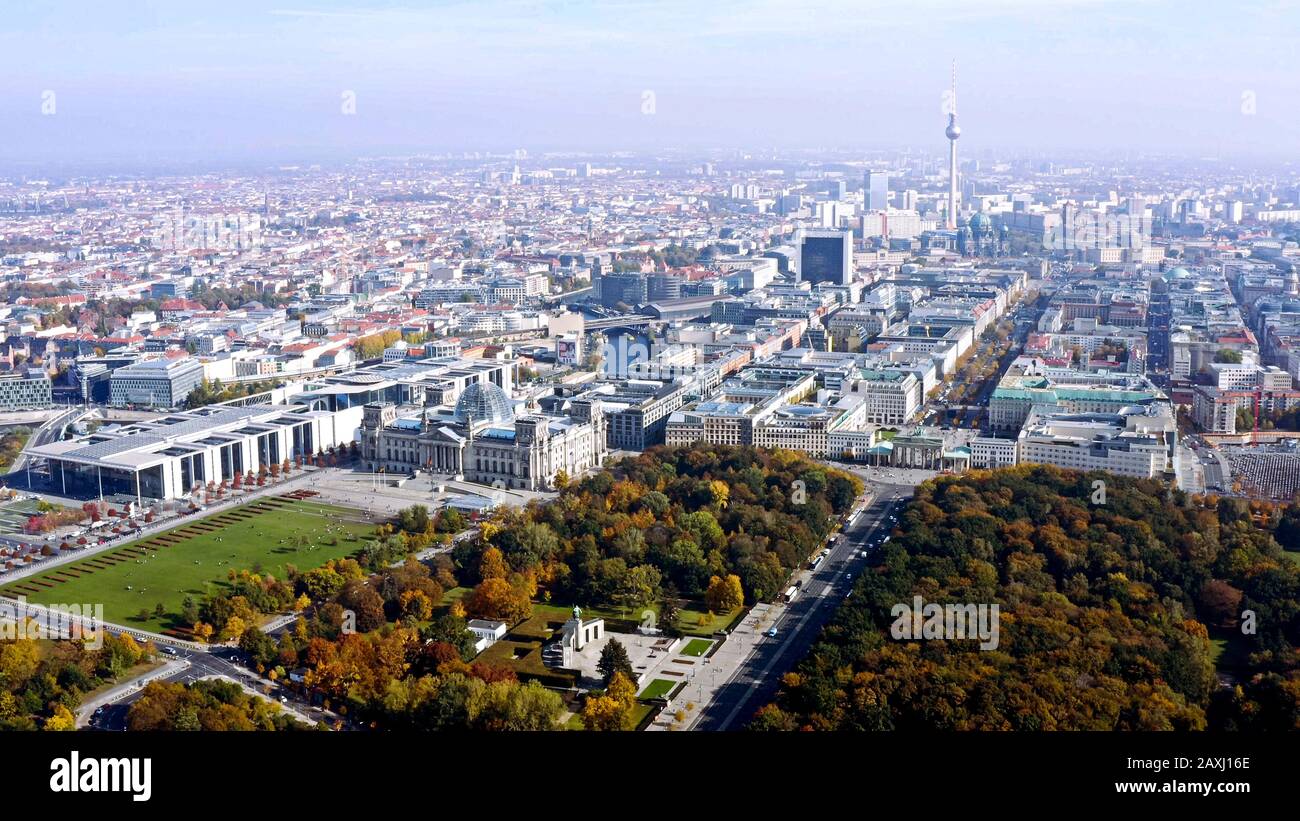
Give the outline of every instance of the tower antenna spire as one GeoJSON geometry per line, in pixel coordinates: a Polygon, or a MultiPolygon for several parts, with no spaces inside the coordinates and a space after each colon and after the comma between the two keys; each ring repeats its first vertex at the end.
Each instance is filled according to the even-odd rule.
{"type": "Polygon", "coordinates": [[[952,113],[956,115],[957,109],[956,78],[956,62],[954,57],[951,64],[951,97],[952,113]]]}

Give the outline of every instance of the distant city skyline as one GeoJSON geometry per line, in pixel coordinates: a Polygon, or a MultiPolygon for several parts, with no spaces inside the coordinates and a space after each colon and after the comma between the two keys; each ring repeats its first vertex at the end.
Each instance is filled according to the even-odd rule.
{"type": "Polygon", "coordinates": [[[1300,79],[1289,62],[1300,31],[1300,4],[1287,1],[1237,3],[1097,0],[886,3],[814,2],[578,2],[534,0],[441,3],[416,9],[392,3],[298,2],[271,9],[250,0],[235,0],[217,6],[183,8],[164,3],[51,3],[42,8],[7,9],[0,51],[0,113],[10,125],[0,155],[5,167],[90,163],[305,161],[373,154],[528,148],[532,152],[742,148],[903,149],[945,153],[943,99],[953,58],[961,72],[963,158],[1006,152],[1111,152],[1278,161],[1287,159],[1300,119],[1300,79]]]}

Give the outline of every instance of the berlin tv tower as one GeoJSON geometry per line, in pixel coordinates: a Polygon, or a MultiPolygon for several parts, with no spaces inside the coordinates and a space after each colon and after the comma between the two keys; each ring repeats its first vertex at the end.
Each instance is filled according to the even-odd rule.
{"type": "Polygon", "coordinates": [[[957,217],[959,201],[958,185],[957,142],[962,131],[957,124],[957,98],[955,88],[955,59],[952,64],[951,83],[951,90],[949,100],[949,120],[945,131],[949,144],[949,193],[947,219],[947,228],[954,231],[957,226],[957,217]]]}

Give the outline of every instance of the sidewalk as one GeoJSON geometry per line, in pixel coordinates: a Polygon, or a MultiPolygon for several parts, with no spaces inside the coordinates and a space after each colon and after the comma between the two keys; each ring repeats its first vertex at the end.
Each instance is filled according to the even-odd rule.
{"type": "Polygon", "coordinates": [[[700,667],[692,673],[686,686],[672,700],[671,706],[664,710],[656,720],[647,727],[646,731],[663,731],[674,729],[673,715],[680,710],[686,712],[686,719],[677,729],[690,729],[718,694],[731,680],[753,651],[755,644],[762,640],[762,632],[779,620],[785,610],[785,605],[760,603],[754,606],[711,655],[702,659],[700,667]]]}

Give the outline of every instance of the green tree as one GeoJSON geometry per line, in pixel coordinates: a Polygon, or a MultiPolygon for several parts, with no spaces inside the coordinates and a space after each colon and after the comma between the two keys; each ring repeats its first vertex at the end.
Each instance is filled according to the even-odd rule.
{"type": "Polygon", "coordinates": [[[610,682],[615,674],[622,673],[630,679],[635,679],[635,672],[625,647],[618,639],[611,638],[602,650],[598,662],[597,668],[606,684],[610,682]]]}

